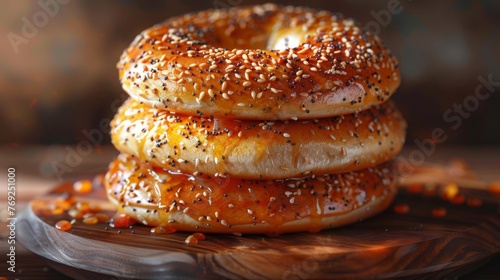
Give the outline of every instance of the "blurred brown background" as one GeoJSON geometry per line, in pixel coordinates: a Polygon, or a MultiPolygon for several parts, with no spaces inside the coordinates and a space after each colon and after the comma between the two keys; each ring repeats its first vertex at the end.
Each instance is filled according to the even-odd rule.
{"type": "MultiPolygon", "coordinates": [[[[0,12],[0,68],[0,144],[7,145],[42,144],[74,144],[85,137],[82,131],[96,129],[101,121],[112,117],[116,106],[111,105],[115,99],[123,100],[124,94],[119,83],[115,66],[120,54],[140,31],[171,16],[209,8],[262,3],[267,1],[234,0],[196,1],[140,1],[136,0],[90,1],[64,0],[18,1],[2,1],[0,12]]],[[[273,1],[279,3],[310,6],[343,13],[354,18],[380,35],[400,60],[403,82],[394,98],[409,121],[408,143],[412,143],[414,139],[430,138],[433,128],[442,128],[449,137],[446,143],[472,145],[500,144],[500,85],[495,85],[491,96],[477,105],[456,130],[451,126],[457,123],[443,120],[443,114],[455,105],[470,99],[479,84],[478,76],[500,82],[500,1],[447,0],[443,1],[320,1],[273,1]],[[388,6],[399,11],[390,15],[388,6]]],[[[102,143],[110,143],[106,137],[102,143]]],[[[459,116],[454,111],[450,116],[459,116]]]]}

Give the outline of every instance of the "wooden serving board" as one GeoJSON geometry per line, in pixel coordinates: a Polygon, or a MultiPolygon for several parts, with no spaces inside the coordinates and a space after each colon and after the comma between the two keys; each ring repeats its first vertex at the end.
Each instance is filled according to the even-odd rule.
{"type": "MultiPolygon", "coordinates": [[[[52,266],[75,279],[118,279],[126,278],[145,279],[219,279],[223,278],[242,279],[290,279],[403,278],[420,277],[439,278],[460,276],[485,263],[500,251],[500,198],[486,191],[470,190],[460,190],[465,197],[479,199],[482,203],[473,207],[466,203],[454,204],[435,195],[410,193],[405,189],[401,189],[393,205],[380,215],[346,227],[315,233],[290,234],[274,237],[255,235],[207,235],[205,240],[194,246],[188,245],[184,242],[189,233],[159,234],[150,233],[150,228],[138,224],[129,229],[114,229],[103,223],[88,225],[78,220],[69,232],[60,231],[53,226],[60,219],[72,219],[66,215],[39,215],[36,208],[45,207],[50,200],[64,192],[72,190],[72,184],[62,184],[45,197],[33,201],[18,222],[20,242],[29,250],[47,259],[52,266]],[[396,204],[408,205],[410,210],[405,214],[398,214],[393,211],[396,204]],[[434,208],[445,208],[447,214],[443,217],[435,217],[432,212],[434,208]]],[[[107,201],[102,188],[95,188],[91,194],[76,199],[99,202],[104,209],[111,207],[107,201]]]]}

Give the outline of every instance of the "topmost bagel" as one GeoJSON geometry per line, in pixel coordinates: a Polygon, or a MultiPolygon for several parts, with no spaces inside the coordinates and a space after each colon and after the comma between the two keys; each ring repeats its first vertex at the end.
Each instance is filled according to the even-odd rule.
{"type": "Polygon", "coordinates": [[[384,102],[391,96],[399,84],[400,78],[397,61],[377,37],[363,30],[361,26],[352,20],[330,12],[298,7],[280,7],[273,4],[232,8],[225,10],[209,10],[173,18],[142,32],[124,52],[117,65],[121,82],[126,92],[136,99],[155,107],[163,107],[175,112],[195,115],[249,119],[297,119],[320,118],[353,113],[384,102]]]}

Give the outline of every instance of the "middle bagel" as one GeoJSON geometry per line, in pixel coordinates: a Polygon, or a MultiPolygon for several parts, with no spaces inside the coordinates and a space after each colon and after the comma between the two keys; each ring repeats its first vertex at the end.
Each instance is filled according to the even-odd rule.
{"type": "Polygon", "coordinates": [[[120,152],[136,156],[155,165],[174,171],[197,175],[233,176],[246,179],[278,179],[307,176],[311,174],[338,173],[359,170],[388,161],[400,151],[404,143],[406,123],[400,113],[390,101],[359,113],[315,120],[262,121],[207,118],[177,114],[163,109],[152,108],[130,98],[119,110],[111,124],[111,132],[112,142],[120,152]]]}

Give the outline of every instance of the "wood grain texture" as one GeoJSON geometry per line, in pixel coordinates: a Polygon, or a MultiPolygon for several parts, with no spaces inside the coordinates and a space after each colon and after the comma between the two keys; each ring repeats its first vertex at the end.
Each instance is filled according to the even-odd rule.
{"type": "MultiPolygon", "coordinates": [[[[183,242],[190,233],[153,234],[148,227],[136,225],[131,229],[105,229],[107,224],[88,225],[78,221],[69,232],[58,231],[53,225],[62,218],[70,219],[65,215],[37,215],[37,208],[46,205],[50,199],[62,192],[71,190],[71,184],[64,184],[57,187],[46,197],[32,201],[19,223],[19,238],[22,244],[31,251],[48,259],[54,267],[77,279],[110,279],[110,275],[120,278],[153,279],[175,279],[184,278],[211,279],[215,278],[250,279],[301,279],[394,278],[422,277],[437,278],[458,276],[469,272],[500,252],[500,208],[499,197],[485,191],[471,190],[460,190],[465,197],[482,199],[481,207],[453,204],[435,195],[413,194],[402,189],[393,204],[407,204],[411,210],[406,214],[395,214],[392,207],[378,216],[350,226],[316,233],[292,234],[277,236],[246,235],[239,237],[231,235],[209,235],[196,246],[188,246],[183,242]],[[443,206],[448,213],[442,218],[432,216],[432,209],[443,206]]],[[[89,195],[78,200],[96,200],[105,208],[110,208],[102,188],[97,188],[89,195]]]]}

